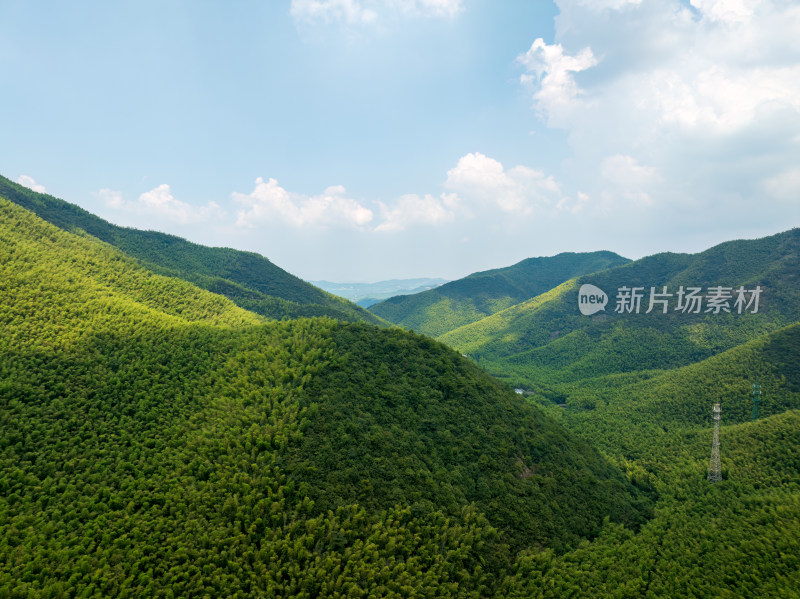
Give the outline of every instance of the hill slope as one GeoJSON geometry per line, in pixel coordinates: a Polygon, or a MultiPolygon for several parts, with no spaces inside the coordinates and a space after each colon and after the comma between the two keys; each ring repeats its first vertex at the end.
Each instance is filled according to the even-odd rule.
{"type": "Polygon", "coordinates": [[[203,322],[218,325],[241,326],[263,322],[263,318],[234,305],[230,300],[203,290],[185,281],[156,275],[140,267],[137,262],[111,246],[63,232],[37,218],[27,211],[0,197],[0,285],[3,301],[2,319],[7,352],[44,342],[58,347],[71,346],[90,330],[103,331],[120,325],[131,331],[139,323],[151,319],[164,324],[203,322]]]}
{"type": "Polygon", "coordinates": [[[547,551],[521,556],[503,594],[514,597],[751,596],[778,598],[796,596],[800,580],[800,373],[800,324],[794,324],[695,364],[666,372],[606,376],[562,386],[568,398],[564,409],[539,399],[564,425],[601,446],[603,450],[627,470],[637,485],[655,488],[659,496],[655,517],[635,533],[610,525],[599,538],[559,557],[547,551]],[[705,480],[712,441],[711,404],[722,403],[720,439],[723,482],[712,484],[705,480]],[[758,421],[751,421],[751,385],[757,377],[764,391],[758,421]]]}
{"type": "MultiPolygon", "coordinates": [[[[661,437],[648,461],[627,463],[633,470],[649,463],[658,466],[659,476],[649,475],[659,489],[660,498],[655,517],[634,535],[618,526],[608,526],[597,539],[559,557],[548,550],[521,556],[500,594],[518,598],[601,597],[761,597],[775,599],[796,597],[800,582],[800,454],[800,411],[791,411],[748,423],[723,427],[720,433],[725,481],[711,485],[705,478],[711,439],[711,428],[697,429],[688,435],[661,437]],[[662,456],[658,454],[665,446],[673,450],[662,456]]],[[[652,444],[652,438],[642,437],[639,444],[652,444]]],[[[640,478],[649,476],[642,468],[640,478]]]]}
{"type": "Polygon", "coordinates": [[[192,243],[179,237],[153,231],[144,231],[116,226],[74,205],[48,195],[37,193],[0,176],[0,196],[29,210],[61,229],[72,232],[83,232],[120,249],[160,274],[181,278],[210,291],[224,295],[244,308],[274,319],[319,316],[326,316],[349,321],[363,321],[380,324],[379,320],[366,310],[311,285],[278,267],[259,254],[224,248],[212,248],[192,243]]]}
{"type": "MultiPolygon", "coordinates": [[[[632,453],[636,444],[633,437],[655,439],[663,438],[665,434],[709,426],[711,403],[721,403],[724,424],[750,422],[752,415],[752,385],[757,380],[763,390],[759,410],[761,418],[800,408],[800,323],[796,323],[696,363],[672,370],[633,373],[629,375],[609,375],[556,386],[567,397],[565,409],[555,412],[570,429],[577,431],[607,451],[619,453],[630,459],[642,457],[643,453],[632,453]]],[[[652,442],[636,450],[652,453],[652,442]]]]}
{"type": "Polygon", "coordinates": [[[487,596],[497,592],[518,548],[548,546],[561,552],[599,531],[605,518],[632,525],[641,524],[649,501],[599,454],[450,349],[424,336],[320,318],[266,323],[224,299],[179,280],[153,275],[107,244],[62,231],[13,204],[0,199],[0,279],[6,284],[0,297],[0,539],[0,592],[4,595],[179,596],[487,596]]]}
{"type": "Polygon", "coordinates": [[[552,257],[530,258],[509,267],[474,273],[464,278],[421,293],[394,297],[370,307],[372,312],[393,323],[435,337],[461,326],[471,323],[545,292],[569,279],[629,262],[628,260],[611,252],[594,252],[590,253],[563,253],[552,257]]]}
{"type": "Polygon", "coordinates": [[[727,242],[696,255],[660,254],[602,272],[574,279],[538,297],[441,336],[441,340],[476,359],[493,373],[507,377],[517,384],[533,387],[563,381],[573,381],[605,374],[680,367],[698,361],[800,320],[800,228],[789,231],[759,240],[727,242]],[[720,286],[750,290],[761,287],[759,310],[753,314],[753,306],[738,313],[732,298],[729,303],[730,312],[708,312],[708,304],[703,304],[699,314],[676,310],[679,288],[700,287],[707,298],[710,288],[720,286]],[[582,284],[591,284],[608,293],[609,303],[605,310],[590,317],[578,312],[578,291],[582,284]],[[616,293],[623,287],[643,288],[640,313],[615,312],[616,293]],[[671,294],[666,315],[660,303],[653,312],[647,313],[651,287],[662,293],[664,285],[671,294]]]}

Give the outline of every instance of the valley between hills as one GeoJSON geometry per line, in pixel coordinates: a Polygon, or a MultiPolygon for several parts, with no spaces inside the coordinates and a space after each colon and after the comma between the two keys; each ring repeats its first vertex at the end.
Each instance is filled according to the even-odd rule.
{"type": "Polygon", "coordinates": [[[633,261],[606,251],[539,257],[363,308],[303,281],[258,254],[200,246],[167,234],[117,227],[59,198],[34,192],[0,176],[0,597],[798,597],[800,586],[800,228],[757,240],[733,240],[697,254],[660,254],[633,261]],[[707,310],[714,286],[760,293],[758,306],[738,311],[730,295],[726,310],[707,310]],[[714,403],[721,404],[721,482],[708,482],[714,403]],[[578,311],[579,289],[589,284],[608,293],[606,310],[587,317],[578,311]],[[702,288],[707,303],[697,312],[682,310],[678,289],[702,288]],[[614,309],[622,288],[644,290],[641,311],[614,309]],[[646,311],[651,287],[669,295],[663,310],[646,311]],[[762,392],[755,420],[751,393],[756,380],[762,392]]]}

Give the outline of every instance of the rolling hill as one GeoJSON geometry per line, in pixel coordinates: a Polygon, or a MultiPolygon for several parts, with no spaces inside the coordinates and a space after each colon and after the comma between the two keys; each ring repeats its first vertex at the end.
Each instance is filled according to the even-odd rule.
{"type": "Polygon", "coordinates": [[[659,489],[659,500],[656,515],[636,534],[617,526],[608,526],[598,539],[560,556],[548,550],[521,555],[500,593],[504,596],[520,598],[599,597],[759,597],[777,599],[796,596],[800,578],[800,490],[797,449],[800,444],[800,412],[795,410],[747,423],[724,426],[720,432],[724,481],[712,485],[705,478],[711,439],[710,427],[698,427],[690,432],[653,437],[643,436],[635,441],[638,447],[653,446],[646,459],[624,462],[636,480],[649,481],[659,489]]]}
{"type": "Polygon", "coordinates": [[[520,556],[515,573],[505,585],[507,597],[597,597],[755,596],[780,598],[796,596],[800,577],[800,375],[800,324],[794,324],[702,361],[666,372],[605,376],[570,384],[564,408],[540,396],[536,400],[564,425],[594,443],[625,470],[636,485],[653,488],[659,496],[655,517],[634,534],[616,526],[607,527],[599,538],[559,557],[548,551],[520,556]],[[714,485],[705,480],[711,446],[711,404],[719,402],[722,407],[720,438],[723,481],[714,485]],[[758,419],[752,422],[752,384],[757,378],[763,391],[758,419]]]}
{"type": "Polygon", "coordinates": [[[800,320],[800,228],[765,238],[727,242],[698,254],[659,254],[601,272],[573,279],[537,297],[440,336],[440,340],[474,358],[491,372],[521,386],[535,388],[566,381],[576,381],[606,374],[675,368],[699,361],[800,320]],[[707,301],[710,289],[719,286],[730,288],[731,297],[727,304],[728,312],[705,303],[697,313],[676,310],[680,288],[699,287],[707,301]],[[583,284],[591,284],[608,294],[609,302],[605,310],[586,317],[578,311],[578,292],[583,284]],[[616,312],[615,301],[620,288],[640,288],[643,295],[639,312],[616,312]],[[739,313],[735,304],[735,292],[741,285],[746,289],[745,299],[750,300],[755,287],[761,288],[758,311],[753,304],[739,313]],[[660,303],[648,314],[651,287],[661,294],[665,285],[670,296],[665,314],[660,303]]]}
{"type": "Polygon", "coordinates": [[[552,257],[530,258],[509,267],[474,273],[466,277],[417,294],[393,297],[370,307],[370,311],[393,323],[435,337],[478,320],[543,293],[569,279],[629,262],[630,261],[611,252],[602,251],[589,253],[563,253],[552,257]]]}
{"type": "Polygon", "coordinates": [[[184,279],[200,287],[229,298],[241,307],[274,319],[323,316],[349,321],[363,321],[381,325],[381,320],[360,307],[311,285],[280,268],[259,254],[224,248],[212,248],[193,243],[173,235],[116,226],[74,205],[49,195],[37,193],[0,176],[0,196],[29,210],[63,230],[89,235],[116,247],[160,274],[184,279]]]}
{"type": "Polygon", "coordinates": [[[516,367],[538,393],[523,398],[483,372],[474,362],[425,335],[324,318],[269,321],[221,296],[159,271],[86,233],[61,230],[13,203],[0,199],[0,595],[11,597],[63,596],[508,597],[793,597],[800,586],[800,330],[796,314],[797,230],[753,242],[732,242],[693,256],[665,254],[570,281],[461,330],[481,326],[470,347],[503,368],[516,367]],[[644,286],[649,285],[761,285],[763,302],[757,314],[613,314],[613,291],[624,285],[644,286]],[[722,483],[706,481],[711,439],[710,405],[722,402],[722,483]],[[589,281],[612,297],[605,314],[578,315],[578,289],[589,281]],[[501,349],[518,346],[521,324],[539,345],[538,363],[505,361],[501,349]],[[762,384],[761,418],[751,422],[750,389],[755,378],[762,384]]]}
{"type": "Polygon", "coordinates": [[[757,380],[764,391],[759,408],[759,416],[763,418],[781,414],[789,410],[800,410],[800,331],[800,323],[795,323],[699,362],[675,369],[662,371],[645,371],[623,375],[608,375],[559,386],[566,398],[566,408],[553,411],[568,428],[577,431],[603,449],[633,459],[652,452],[654,447],[640,448],[645,454],[631,452],[636,445],[630,441],[634,435],[654,440],[664,438],[665,433],[690,430],[709,425],[711,403],[721,403],[725,424],[744,424],[752,419],[752,386],[757,380]]]}
{"type": "Polygon", "coordinates": [[[725,243],[695,255],[661,254],[563,282],[539,295],[440,336],[440,340],[465,353],[499,377],[530,390],[526,396],[577,435],[584,438],[625,471],[633,484],[658,496],[654,517],[635,532],[616,525],[606,525],[599,537],[561,555],[551,550],[521,552],[497,594],[506,597],[797,597],[800,580],[800,358],[800,229],[761,239],[725,243]],[[706,481],[712,440],[711,405],[722,403],[721,445],[722,483],[706,481]],[[604,310],[585,316],[579,312],[579,294],[600,296],[605,291],[609,301],[604,310]],[[676,308],[692,287],[699,287],[703,304],[698,312],[676,308]],[[760,419],[752,421],[752,384],[761,383],[760,419]],[[640,311],[631,303],[616,303],[638,287],[642,293],[640,311]],[[745,301],[738,310],[735,291],[742,286],[745,301]],[[663,299],[649,312],[651,286],[654,300],[663,299]],[[758,310],[750,301],[760,287],[758,310]],[[598,288],[580,291],[584,284],[598,288]]]}
{"type": "Polygon", "coordinates": [[[0,200],[0,497],[0,594],[11,597],[48,596],[487,596],[500,592],[519,552],[549,547],[559,556],[616,521],[634,530],[649,514],[650,499],[596,451],[455,352],[425,336],[322,318],[268,321],[186,281],[156,274],[108,243],[57,228],[14,203],[0,200]]]}

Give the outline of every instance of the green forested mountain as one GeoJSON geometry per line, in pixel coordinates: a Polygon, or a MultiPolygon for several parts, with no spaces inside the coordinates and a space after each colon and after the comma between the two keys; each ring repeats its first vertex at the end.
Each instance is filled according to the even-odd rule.
{"type": "Polygon", "coordinates": [[[734,242],[695,256],[664,255],[570,282],[480,322],[494,335],[493,321],[533,315],[544,328],[541,364],[518,372],[539,392],[523,399],[456,352],[424,335],[318,318],[270,321],[178,278],[158,275],[111,245],[55,227],[14,204],[0,199],[0,597],[118,596],[341,597],[797,597],[800,581],[800,325],[794,315],[797,230],[756,242],[734,242]],[[660,324],[647,314],[576,315],[578,285],[590,281],[613,296],[616,285],[643,285],[657,275],[668,285],[763,285],[763,312],[738,315],[670,315],[660,324]],[[721,449],[722,483],[706,481],[712,434],[710,407],[722,403],[721,449]],[[751,422],[751,385],[761,383],[760,419],[751,422]],[[574,311],[553,320],[561,301],[574,311]],[[678,348],[688,338],[693,351],[678,348]]]}
{"type": "Polygon", "coordinates": [[[561,556],[549,550],[521,555],[501,592],[502,596],[526,598],[595,597],[623,598],[646,597],[724,597],[797,598],[800,585],[800,467],[797,448],[800,444],[800,412],[792,411],[751,422],[723,427],[720,436],[724,480],[713,485],[704,479],[711,445],[711,429],[697,427],[694,431],[657,437],[632,437],[640,448],[651,447],[648,459],[624,462],[640,479],[649,478],[660,494],[655,516],[635,534],[618,526],[607,526],[601,537],[561,556]]]}
{"type": "Polygon", "coordinates": [[[541,294],[569,279],[630,262],[613,252],[601,251],[589,253],[564,253],[551,257],[529,258],[509,267],[474,273],[464,278],[421,293],[393,297],[370,307],[370,311],[395,324],[435,337],[478,320],[541,294]]]}
{"type": "Polygon", "coordinates": [[[5,351],[22,351],[33,348],[74,347],[86,333],[120,327],[131,331],[140,323],[153,317],[162,323],[207,323],[211,325],[241,326],[263,322],[263,318],[236,306],[226,298],[203,290],[183,280],[153,274],[138,265],[136,261],[109,245],[93,240],[66,233],[46,223],[28,211],[0,198],[0,260],[3,309],[0,313],[5,351]]]}
{"type": "Polygon", "coordinates": [[[599,537],[561,555],[551,549],[522,551],[497,592],[502,597],[800,597],[800,319],[800,229],[763,239],[725,243],[697,255],[663,254],[564,282],[537,296],[438,337],[504,379],[533,391],[528,397],[573,432],[602,450],[636,485],[657,495],[654,517],[636,531],[608,523],[599,537]],[[731,287],[730,313],[703,305],[697,314],[675,310],[679,288],[700,287],[704,296],[714,287],[731,287]],[[723,481],[713,485],[706,480],[712,441],[711,405],[722,404],[721,455],[723,481]],[[592,284],[609,294],[606,309],[591,316],[580,315],[577,297],[582,284],[592,284]],[[639,313],[615,311],[618,292],[640,286],[644,295],[639,313]],[[733,293],[741,285],[746,291],[761,287],[759,310],[736,310],[733,293]],[[648,313],[650,287],[662,292],[672,293],[666,314],[657,309],[648,313]],[[752,422],[752,384],[761,383],[760,419],[752,422]]]}
{"type": "Polygon", "coordinates": [[[390,596],[482,597],[507,593],[531,555],[559,556],[609,526],[631,535],[650,513],[648,495],[593,449],[455,352],[425,336],[326,319],[266,321],[223,298],[178,279],[156,275],[109,244],[56,228],[13,203],[0,201],[0,597],[91,596],[363,597],[390,596]]]}
{"type": "Polygon", "coordinates": [[[639,486],[657,493],[655,517],[634,533],[617,526],[607,526],[600,537],[560,556],[549,550],[520,555],[500,594],[511,597],[799,597],[800,581],[800,342],[798,288],[800,229],[764,239],[726,243],[694,256],[664,254],[562,284],[545,294],[441,337],[493,370],[537,391],[532,398],[564,425],[600,449],[639,486]],[[665,286],[675,291],[681,286],[763,287],[758,314],[674,313],[646,313],[647,297],[640,313],[614,313],[616,291],[623,286],[665,286]],[[718,402],[722,405],[721,454],[723,482],[711,485],[706,479],[712,442],[711,405],[718,402]],[[578,313],[578,291],[583,283],[591,283],[609,294],[607,309],[589,317],[578,313]],[[760,419],[752,423],[752,384],[761,383],[760,419]]]}
{"type": "MultiPolygon", "coordinates": [[[[638,372],[625,375],[610,375],[556,386],[566,398],[566,408],[552,411],[570,428],[579,431],[607,452],[623,454],[628,460],[640,458],[653,450],[630,440],[635,436],[655,439],[671,433],[709,425],[711,403],[720,403],[725,424],[750,422],[752,415],[752,385],[758,381],[764,391],[759,403],[759,417],[764,418],[800,408],[800,323],[796,323],[697,363],[671,370],[638,372]]],[[[543,406],[549,402],[542,397],[543,406]]]]}
{"type": "Polygon", "coordinates": [[[87,234],[119,248],[128,255],[138,259],[150,269],[165,275],[184,279],[200,287],[227,297],[243,308],[274,319],[325,316],[348,321],[363,321],[380,324],[379,319],[364,309],[315,287],[283,270],[258,254],[225,248],[212,248],[196,244],[172,235],[116,226],[74,205],[48,195],[37,193],[0,176],[0,196],[27,209],[60,228],[74,233],[87,234]]]}
{"type": "Polygon", "coordinates": [[[559,597],[569,595],[585,597],[797,597],[800,586],[800,410],[800,324],[795,324],[695,364],[665,372],[606,376],[565,386],[566,404],[562,409],[541,396],[538,401],[565,425],[600,447],[642,487],[652,486],[659,496],[654,518],[635,534],[616,526],[608,526],[601,537],[561,556],[548,551],[522,555],[505,589],[507,597],[559,597]],[[720,439],[723,481],[714,485],[705,480],[712,443],[711,406],[718,401],[722,408],[720,439]],[[761,383],[760,419],[752,421],[751,386],[756,379],[761,383]]]}
{"type": "Polygon", "coordinates": [[[659,254],[601,272],[573,279],[537,297],[441,336],[442,341],[476,359],[490,371],[523,386],[539,388],[555,382],[576,381],[606,374],[679,367],[699,361],[774,330],[800,320],[800,228],[759,240],[727,242],[696,255],[676,254],[659,254]],[[707,297],[711,288],[719,286],[746,290],[761,289],[758,312],[753,314],[754,305],[738,314],[733,297],[728,303],[729,312],[708,312],[709,303],[703,304],[698,314],[676,310],[679,288],[699,287],[707,297]],[[578,292],[582,284],[591,284],[606,292],[610,301],[605,310],[591,316],[583,316],[578,310],[578,292]],[[639,313],[617,312],[615,306],[618,290],[639,287],[643,296],[639,313]],[[659,294],[665,286],[671,295],[666,315],[659,304],[648,314],[651,287],[659,294]]]}

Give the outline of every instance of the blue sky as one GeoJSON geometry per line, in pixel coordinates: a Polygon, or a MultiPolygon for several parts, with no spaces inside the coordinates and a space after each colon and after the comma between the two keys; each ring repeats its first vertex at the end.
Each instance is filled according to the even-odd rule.
{"type": "Polygon", "coordinates": [[[1,121],[0,174],[80,205],[116,223],[165,231],[202,243],[257,251],[301,278],[358,281],[424,276],[460,277],[477,270],[508,265],[527,257],[607,248],[633,258],[661,251],[698,251],[726,239],[765,236],[800,224],[800,6],[785,0],[585,0],[371,0],[59,2],[0,1],[1,121]]]}

